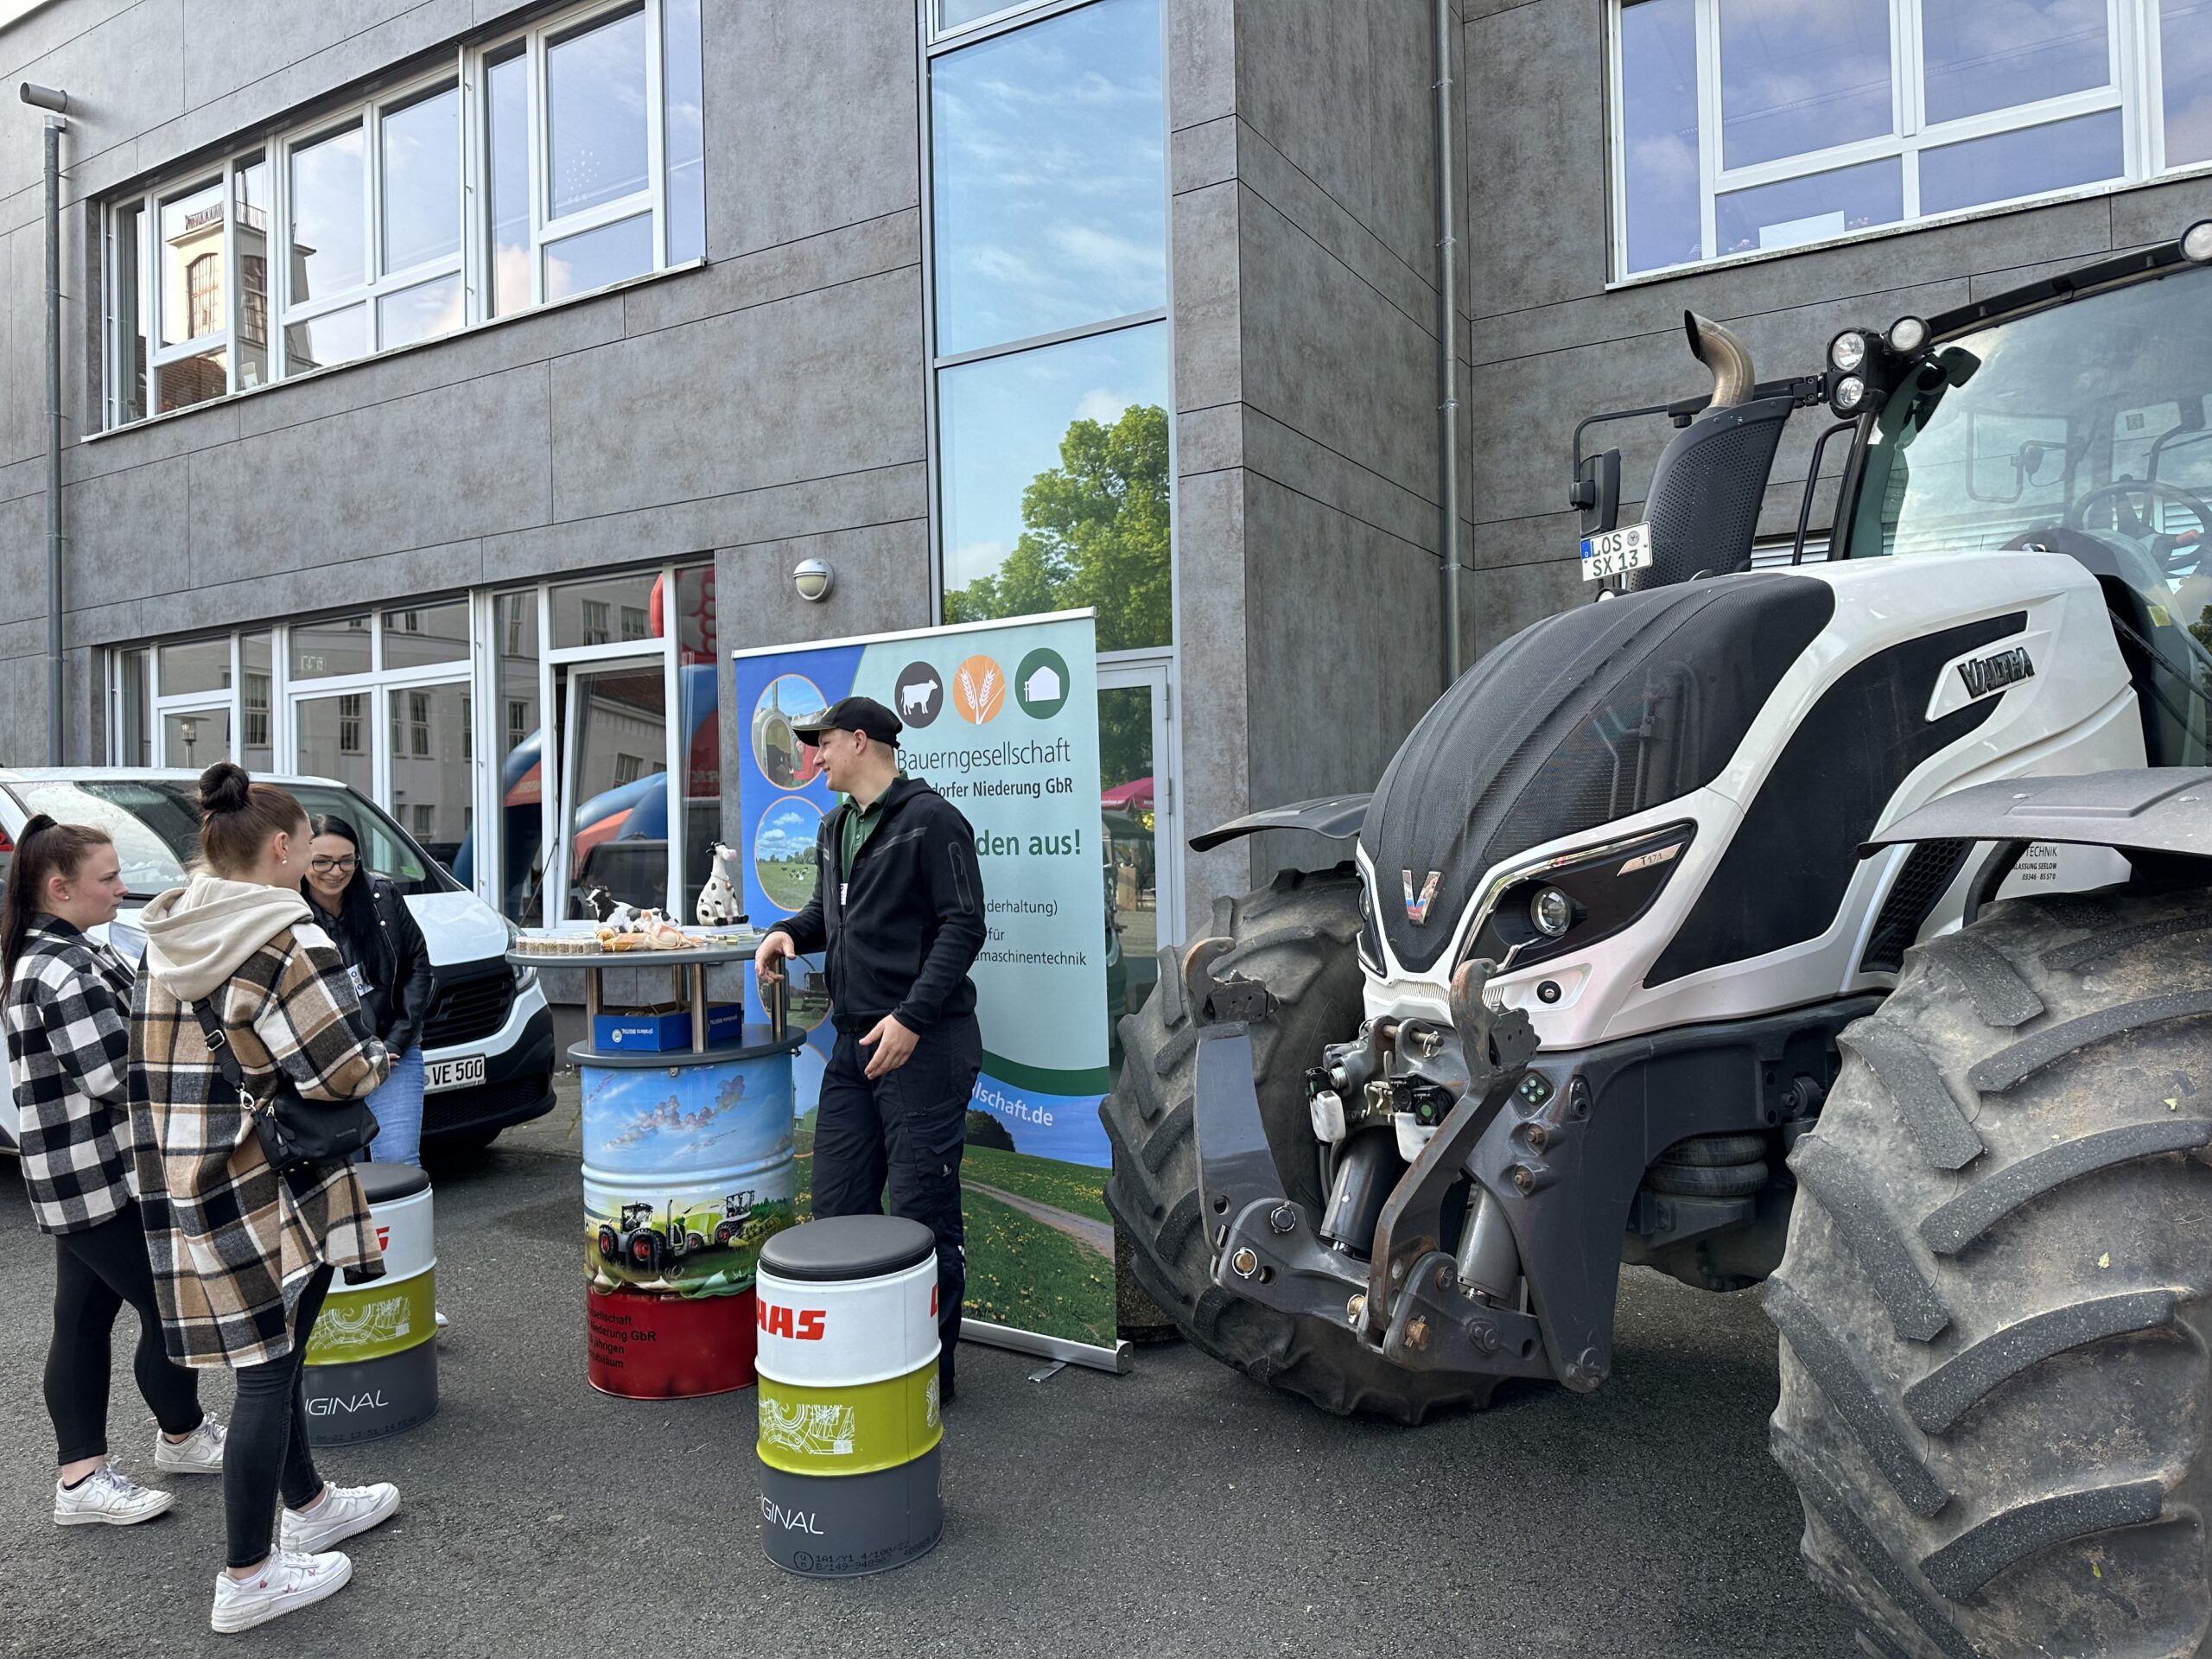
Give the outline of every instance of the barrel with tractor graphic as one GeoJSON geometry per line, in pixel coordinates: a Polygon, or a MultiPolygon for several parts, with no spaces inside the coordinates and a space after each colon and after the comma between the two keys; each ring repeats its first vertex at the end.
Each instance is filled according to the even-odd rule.
{"type": "Polygon", "coordinates": [[[753,1382],[755,1273],[762,1244],[795,1220],[791,1042],[757,1025],[746,1028],[744,1047],[639,1054],[571,1051],[581,1069],[588,1380],[604,1393],[658,1399],[709,1394],[747,1387],[753,1382]]]}
{"type": "Polygon", "coordinates": [[[333,1286],[310,1336],[305,1359],[304,1379],[309,1440],[315,1446],[334,1446],[375,1439],[420,1425],[436,1411],[435,1270],[430,1182],[415,1166],[368,1163],[356,1169],[383,1251],[385,1274],[358,1287],[333,1286]]]}
{"type": "Polygon", "coordinates": [[[941,1535],[939,1357],[935,1243],[927,1227],[896,1217],[855,1216],[812,1222],[778,1235],[761,1251],[758,1284],[759,1456],[764,1549],[771,1560],[793,1573],[817,1577],[854,1576],[899,1567],[929,1551],[941,1535]]]}

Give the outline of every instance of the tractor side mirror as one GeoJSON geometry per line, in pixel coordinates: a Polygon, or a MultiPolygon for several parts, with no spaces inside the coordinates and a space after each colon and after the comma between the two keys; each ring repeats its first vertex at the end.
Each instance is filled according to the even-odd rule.
{"type": "Polygon", "coordinates": [[[1586,536],[1609,531],[1617,527],[1620,494],[1621,451],[1616,447],[1586,458],[1580,462],[1570,497],[1570,505],[1581,510],[1581,533],[1586,536]]]}

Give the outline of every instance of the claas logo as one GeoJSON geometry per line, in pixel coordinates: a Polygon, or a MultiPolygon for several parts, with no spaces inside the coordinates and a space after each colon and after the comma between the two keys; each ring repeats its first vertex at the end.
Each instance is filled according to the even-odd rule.
{"type": "Polygon", "coordinates": [[[773,1306],[763,1301],[756,1304],[757,1322],[760,1327],[772,1336],[798,1340],[820,1340],[824,1335],[825,1313],[820,1309],[794,1310],[791,1307],[773,1306]]]}
{"type": "Polygon", "coordinates": [[[377,1240],[380,1252],[389,1249],[389,1226],[380,1225],[376,1228],[377,1240]]]}

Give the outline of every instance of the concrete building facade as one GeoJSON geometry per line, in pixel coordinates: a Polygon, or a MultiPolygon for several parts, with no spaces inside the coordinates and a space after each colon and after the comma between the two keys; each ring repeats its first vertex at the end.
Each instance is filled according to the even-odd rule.
{"type": "MultiPolygon", "coordinates": [[[[737,808],[729,650],[1059,603],[1097,603],[1115,714],[1160,849],[1144,882],[1163,939],[1274,862],[1325,855],[1286,837],[1185,855],[1179,837],[1249,809],[1370,785],[1445,678],[1435,7],[1420,0],[612,0],[550,7],[493,0],[50,0],[0,31],[6,77],[67,92],[60,186],[67,759],[262,765],[346,775],[520,921],[608,873],[682,903],[737,808]],[[587,865],[589,806],[629,811],[660,773],[669,861],[657,871],[587,865]],[[794,588],[804,560],[835,574],[820,603],[794,588]]],[[[1466,660],[1582,594],[1566,494],[1569,432],[1583,415],[1699,391],[1679,327],[1686,306],[1736,327],[1768,375],[1812,372],[1838,328],[1943,309],[2050,267],[2170,237],[2212,208],[2200,117],[2206,0],[2024,0],[1993,48],[1985,0],[1839,0],[1806,26],[1797,0],[1449,0],[1460,651],[1466,660]]],[[[0,132],[0,761],[36,765],[45,752],[43,238],[39,115],[10,103],[0,132]]],[[[1793,523],[1817,417],[1793,425],[1769,496],[1771,530],[1793,523]]],[[[1666,431],[1621,428],[1631,502],[1666,431]]]]}

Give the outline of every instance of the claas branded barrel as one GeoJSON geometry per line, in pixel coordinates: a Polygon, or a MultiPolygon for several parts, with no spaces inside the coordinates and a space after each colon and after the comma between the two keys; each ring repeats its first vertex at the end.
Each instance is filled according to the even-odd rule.
{"type": "Polygon", "coordinates": [[[758,1280],[759,1456],[764,1548],[771,1561],[797,1573],[823,1577],[854,1576],[899,1567],[934,1546],[942,1530],[936,1243],[926,1226],[891,1217],[850,1217],[810,1222],[776,1236],[761,1251],[758,1280]]]}
{"type": "Polygon", "coordinates": [[[385,1274],[357,1287],[333,1286],[310,1336],[303,1369],[309,1442],[330,1446],[374,1439],[420,1425],[436,1411],[435,1274],[431,1186],[428,1176],[416,1166],[367,1163],[356,1167],[383,1254],[385,1274]]]}

